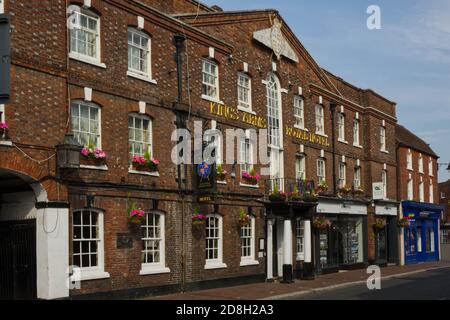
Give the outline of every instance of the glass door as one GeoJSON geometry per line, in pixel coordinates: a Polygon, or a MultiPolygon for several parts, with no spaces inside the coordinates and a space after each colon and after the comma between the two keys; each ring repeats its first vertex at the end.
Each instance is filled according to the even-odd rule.
{"type": "Polygon", "coordinates": [[[387,262],[387,226],[386,228],[381,230],[377,230],[375,235],[376,239],[376,257],[377,261],[382,262],[387,262]]]}
{"type": "Polygon", "coordinates": [[[417,248],[417,230],[415,225],[411,225],[409,228],[405,228],[405,249],[406,263],[413,263],[418,261],[417,248]]]}

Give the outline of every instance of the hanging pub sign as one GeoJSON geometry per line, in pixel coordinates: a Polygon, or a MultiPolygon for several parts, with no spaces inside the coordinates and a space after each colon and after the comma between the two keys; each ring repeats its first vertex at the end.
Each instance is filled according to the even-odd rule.
{"type": "MultiPolygon", "coordinates": [[[[212,201],[212,196],[216,191],[216,165],[209,159],[205,159],[202,163],[194,165],[193,179],[195,192],[197,195],[197,202],[203,203],[212,201]]],[[[202,154],[206,147],[206,143],[203,143],[202,154]]],[[[213,152],[211,156],[215,157],[215,152],[213,152]]]]}
{"type": "Polygon", "coordinates": [[[4,14],[0,14],[0,104],[5,104],[9,102],[10,96],[10,33],[10,20],[8,16],[4,14]]]}

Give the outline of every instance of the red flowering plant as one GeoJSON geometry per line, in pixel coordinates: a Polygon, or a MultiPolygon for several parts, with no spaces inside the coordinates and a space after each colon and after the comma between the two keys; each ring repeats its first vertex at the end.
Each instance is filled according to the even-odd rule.
{"type": "Polygon", "coordinates": [[[6,135],[7,132],[9,128],[7,123],[5,122],[0,122],[0,136],[6,135]]]}
{"type": "Polygon", "coordinates": [[[160,161],[154,158],[152,158],[150,152],[146,152],[143,156],[139,156],[137,155],[133,156],[132,160],[132,164],[135,169],[139,171],[143,171],[156,172],[158,171],[158,166],[160,163],[160,161]]]}
{"type": "Polygon", "coordinates": [[[314,221],[313,222],[313,227],[316,229],[321,230],[325,230],[331,227],[332,223],[331,220],[328,219],[322,215],[315,217],[314,221]]]}
{"type": "Polygon", "coordinates": [[[301,195],[297,186],[294,186],[294,188],[293,192],[288,195],[288,200],[291,201],[295,202],[299,202],[303,200],[303,197],[301,195]]]}
{"type": "Polygon", "coordinates": [[[135,202],[131,202],[128,209],[128,219],[130,224],[134,226],[138,226],[145,222],[146,216],[146,215],[145,211],[139,208],[137,208],[137,204],[135,202]]]}
{"type": "Polygon", "coordinates": [[[205,224],[206,216],[206,215],[200,213],[200,209],[198,207],[194,209],[194,212],[192,218],[192,222],[194,226],[201,226],[205,224]]]}
{"type": "Polygon", "coordinates": [[[107,155],[104,151],[99,148],[95,147],[94,143],[89,141],[89,145],[81,150],[81,154],[84,160],[92,161],[97,162],[103,162],[107,159],[107,155]]]}
{"type": "Polygon", "coordinates": [[[258,185],[259,182],[261,178],[261,175],[258,173],[256,171],[253,167],[249,172],[246,171],[242,172],[242,178],[245,183],[251,185],[258,185]]]}
{"type": "Polygon", "coordinates": [[[274,190],[269,196],[269,200],[272,202],[282,202],[286,201],[287,197],[287,194],[279,190],[279,186],[277,185],[274,186],[274,190]]]}
{"type": "Polygon", "coordinates": [[[339,188],[338,189],[338,195],[343,198],[348,197],[352,190],[352,188],[346,185],[344,186],[343,186],[339,188]]]}

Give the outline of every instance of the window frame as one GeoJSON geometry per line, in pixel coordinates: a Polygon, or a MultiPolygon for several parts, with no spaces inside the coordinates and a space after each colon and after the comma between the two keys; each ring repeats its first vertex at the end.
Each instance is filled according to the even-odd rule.
{"type": "Polygon", "coordinates": [[[304,234],[305,228],[305,221],[300,218],[297,218],[296,221],[296,260],[299,261],[304,261],[305,259],[305,232],[304,234]]]}
{"type": "MultiPolygon", "coordinates": [[[[89,107],[89,119],[88,117],[89,126],[90,128],[91,117],[90,119],[91,113],[91,108],[97,109],[98,113],[98,123],[97,144],[94,146],[97,148],[102,149],[102,113],[101,115],[102,108],[98,105],[92,102],[83,100],[72,100],[71,103],[71,107],[70,111],[71,115],[70,120],[71,118],[71,130],[75,138],[79,143],[85,147],[88,147],[89,143],[88,140],[87,145],[83,145],[83,144],[77,137],[77,133],[81,135],[82,134],[86,134],[86,132],[81,131],[81,123],[79,121],[79,133],[74,128],[73,110],[74,104],[78,104],[79,120],[81,121],[81,106],[82,105],[89,107]]],[[[92,135],[96,133],[87,132],[88,135],[92,135]]]]}
{"type": "Polygon", "coordinates": [[[387,152],[386,137],[386,128],[383,126],[381,126],[380,129],[380,150],[383,152],[387,152]]]}
{"type": "Polygon", "coordinates": [[[156,211],[150,211],[146,213],[145,222],[141,226],[142,235],[141,238],[141,243],[143,246],[141,250],[141,268],[140,275],[148,275],[155,274],[170,273],[170,269],[166,265],[166,228],[165,230],[166,222],[166,215],[164,212],[156,211]],[[159,241],[159,262],[147,263],[142,261],[143,254],[147,254],[145,247],[145,241],[159,241]],[[145,228],[150,229],[149,220],[149,215],[159,216],[159,227],[160,232],[159,236],[159,240],[154,240],[158,237],[145,237],[145,228]]]}
{"type": "Polygon", "coordinates": [[[318,183],[326,182],[326,160],[321,158],[317,160],[317,173],[318,183]],[[323,176],[320,175],[320,173],[323,173],[323,176]],[[323,166],[320,165],[322,164],[323,166]],[[324,172],[321,172],[322,171],[324,172]]]}
{"type": "Polygon", "coordinates": [[[419,154],[418,164],[419,172],[420,174],[424,174],[424,158],[422,153],[419,154]]]}
{"type": "Polygon", "coordinates": [[[412,150],[410,149],[408,149],[407,154],[407,170],[414,171],[413,166],[413,157],[412,150]]]}
{"type": "Polygon", "coordinates": [[[339,113],[338,116],[338,141],[346,143],[345,136],[345,114],[343,113],[339,113]]]}
{"type": "Polygon", "coordinates": [[[387,199],[388,189],[387,191],[388,183],[388,174],[387,170],[382,170],[381,175],[381,179],[383,184],[384,194],[384,199],[387,199]]]}
{"type": "MultiPolygon", "coordinates": [[[[76,241],[79,242],[86,239],[77,240],[74,238],[75,234],[75,227],[80,227],[82,233],[86,225],[82,221],[84,212],[95,213],[97,214],[98,232],[97,238],[95,239],[91,237],[89,241],[97,241],[97,265],[94,267],[90,267],[84,268],[79,266],[81,275],[81,281],[86,281],[90,280],[108,278],[110,277],[109,273],[105,272],[104,228],[104,211],[100,209],[90,208],[83,208],[79,209],[73,210],[72,215],[71,242],[72,252],[71,256],[73,265],[75,264],[74,259],[75,254],[74,247],[76,241]],[[75,214],[80,214],[80,225],[75,225],[75,214]]],[[[82,255],[83,250],[81,245],[80,251],[80,255],[82,255]]],[[[89,228],[93,229],[92,228],[93,225],[89,224],[89,228]]],[[[89,221],[92,222],[92,216],[89,221]]]]}
{"type": "Polygon", "coordinates": [[[425,203],[425,189],[424,182],[422,181],[420,182],[419,183],[419,202],[423,203],[424,201],[425,203]]]}
{"type": "Polygon", "coordinates": [[[216,62],[212,60],[207,58],[203,58],[202,61],[202,97],[203,99],[215,102],[220,102],[220,83],[219,74],[220,76],[219,68],[219,64],[216,62]],[[205,64],[208,64],[215,67],[216,73],[217,74],[213,74],[207,73],[207,75],[214,78],[215,79],[215,83],[214,84],[206,83],[204,80],[204,76],[206,72],[205,69],[205,64]],[[214,97],[204,93],[204,86],[216,88],[216,96],[214,97]]]}
{"type": "Polygon", "coordinates": [[[250,239],[250,255],[248,256],[243,256],[243,230],[244,230],[248,229],[248,225],[241,228],[240,233],[241,255],[240,265],[241,267],[253,265],[258,265],[259,263],[256,258],[256,219],[254,216],[250,215],[250,236],[246,236],[245,239],[250,239]]]}
{"type": "Polygon", "coordinates": [[[434,191],[434,184],[432,179],[430,179],[429,188],[429,203],[433,203],[435,202],[434,191]]]}
{"type": "MultiPolygon", "coordinates": [[[[150,35],[145,32],[134,27],[129,26],[127,32],[127,47],[129,52],[131,46],[142,51],[147,50],[147,70],[146,72],[134,69],[130,65],[130,56],[128,56],[128,65],[127,74],[130,76],[137,75],[135,76],[147,78],[148,80],[152,80],[152,39],[150,35]],[[130,45],[129,36],[129,32],[147,40],[147,47],[146,49],[142,47],[137,47],[134,43],[130,45]]],[[[131,63],[132,65],[132,60],[131,63]]]]}
{"type": "Polygon", "coordinates": [[[304,155],[297,155],[296,158],[295,167],[296,165],[296,180],[306,180],[306,156],[304,155]],[[303,177],[299,176],[299,174],[303,175],[303,177]]]}
{"type": "Polygon", "coordinates": [[[294,116],[295,122],[294,127],[300,129],[305,130],[305,106],[304,102],[305,102],[303,97],[299,95],[295,95],[294,98],[293,106],[294,112],[294,116]]]}
{"type": "Polygon", "coordinates": [[[316,134],[324,136],[325,134],[325,114],[323,105],[319,104],[316,104],[315,109],[315,120],[316,124],[315,128],[316,134]]]}
{"type": "Polygon", "coordinates": [[[205,264],[204,269],[208,270],[211,269],[220,269],[227,268],[227,265],[223,261],[223,218],[220,214],[214,213],[216,214],[209,214],[206,216],[205,225],[206,232],[205,237],[205,264]],[[217,249],[217,253],[218,259],[207,259],[206,255],[208,250],[208,239],[217,239],[218,248],[217,249]],[[209,237],[208,232],[208,219],[217,219],[218,223],[218,237],[209,237]]]}
{"type": "Polygon", "coordinates": [[[360,141],[361,143],[360,138],[361,133],[360,128],[360,120],[358,119],[354,119],[353,126],[353,144],[355,147],[359,147],[361,146],[360,141]]]}
{"type": "Polygon", "coordinates": [[[339,163],[338,178],[338,187],[343,188],[346,186],[347,182],[346,176],[347,170],[347,166],[345,162],[341,162],[339,163]]]}
{"type": "Polygon", "coordinates": [[[237,80],[237,92],[238,108],[242,111],[252,113],[252,81],[251,77],[247,74],[243,72],[238,72],[237,80]],[[248,98],[248,102],[241,100],[241,90],[247,90],[248,98]],[[248,87],[243,86],[241,83],[241,78],[245,78],[248,82],[248,87]]]}
{"type": "MultiPolygon", "coordinates": [[[[80,14],[92,19],[96,20],[96,25],[97,27],[95,33],[96,41],[95,46],[96,52],[96,56],[94,57],[74,51],[72,47],[72,32],[76,31],[78,30],[74,28],[69,30],[69,57],[84,62],[90,63],[104,67],[104,64],[101,64],[101,16],[90,10],[86,9],[80,6],[78,12],[74,12],[71,14],[76,14],[79,18],[80,14]]],[[[84,30],[86,32],[90,31],[84,30]]]]}
{"type": "Polygon", "coordinates": [[[430,177],[434,177],[434,167],[433,158],[431,157],[429,157],[428,168],[428,172],[429,170],[428,174],[430,177]]]}
{"type": "Polygon", "coordinates": [[[245,139],[241,139],[240,144],[240,167],[241,173],[245,171],[246,172],[250,172],[254,165],[253,160],[253,144],[252,144],[250,139],[246,138],[245,139]]]}
{"type": "Polygon", "coordinates": [[[414,199],[414,182],[412,178],[409,178],[407,184],[407,197],[409,201],[413,201],[414,199]]]}
{"type": "Polygon", "coordinates": [[[353,183],[355,188],[361,188],[361,168],[360,166],[356,166],[354,172],[354,176],[353,183]]]}
{"type": "MultiPolygon", "coordinates": [[[[149,150],[151,157],[154,157],[153,148],[153,119],[146,115],[139,114],[135,113],[130,113],[128,116],[128,127],[129,135],[130,135],[130,130],[134,130],[134,134],[137,129],[136,127],[132,128],[130,126],[130,118],[133,118],[133,124],[135,127],[136,123],[136,119],[142,120],[141,121],[143,125],[144,121],[148,121],[149,125],[148,130],[147,129],[149,136],[149,142],[148,144],[149,150]]],[[[142,155],[135,153],[131,156],[130,149],[132,142],[142,144],[145,146],[145,141],[131,140],[130,136],[129,137],[128,135],[128,140],[129,152],[128,152],[130,159],[130,164],[133,156],[142,156],[146,153],[144,152],[142,155]]],[[[143,129],[140,130],[144,131],[143,129]]]]}

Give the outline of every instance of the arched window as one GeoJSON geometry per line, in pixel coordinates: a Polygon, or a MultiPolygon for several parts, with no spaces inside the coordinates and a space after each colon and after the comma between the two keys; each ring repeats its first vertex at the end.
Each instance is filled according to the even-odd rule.
{"type": "Polygon", "coordinates": [[[207,216],[206,221],[206,235],[205,256],[206,262],[205,269],[211,269],[226,268],[227,266],[223,262],[223,218],[218,214],[212,214],[207,216]]]}
{"type": "Polygon", "coordinates": [[[73,58],[83,60],[90,60],[96,62],[100,62],[100,19],[98,15],[89,10],[79,7],[71,13],[70,36],[70,56],[73,58]]]}
{"type": "Polygon", "coordinates": [[[250,220],[248,224],[242,227],[241,228],[241,261],[240,265],[243,266],[259,264],[255,257],[256,253],[255,248],[255,224],[256,218],[250,215],[250,220]]]}
{"type": "Polygon", "coordinates": [[[280,83],[278,79],[274,73],[270,73],[268,77],[267,84],[267,97],[268,119],[268,129],[269,147],[280,148],[281,146],[281,106],[280,83]]]}
{"type": "Polygon", "coordinates": [[[86,146],[93,146],[97,148],[101,148],[101,110],[99,106],[93,103],[85,101],[73,101],[71,104],[71,117],[72,131],[76,139],[81,145],[86,146]]]}
{"type": "Polygon", "coordinates": [[[104,272],[104,232],[103,211],[92,209],[81,209],[73,212],[72,219],[72,246],[73,256],[72,264],[79,267],[81,271],[82,280],[94,279],[99,278],[104,278],[110,276],[104,272]]]}
{"type": "Polygon", "coordinates": [[[141,275],[148,274],[166,273],[170,272],[170,269],[166,268],[165,261],[165,214],[158,212],[150,212],[146,214],[145,222],[142,225],[142,249],[141,260],[142,266],[141,271],[141,275]]]}
{"type": "Polygon", "coordinates": [[[130,27],[128,30],[128,69],[129,73],[134,74],[145,77],[151,80],[151,38],[146,33],[135,28],[130,27]]]}
{"type": "Polygon", "coordinates": [[[129,114],[129,147],[130,161],[135,156],[144,156],[147,152],[153,158],[152,131],[152,120],[148,116],[137,114],[129,114]]]}

